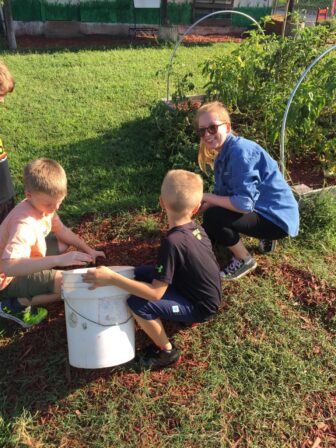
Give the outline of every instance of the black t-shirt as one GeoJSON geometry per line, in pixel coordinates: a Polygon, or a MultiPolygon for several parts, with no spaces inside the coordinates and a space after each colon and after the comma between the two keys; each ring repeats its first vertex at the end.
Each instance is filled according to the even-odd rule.
{"type": "Polygon", "coordinates": [[[192,303],[196,304],[199,311],[200,319],[205,319],[217,312],[221,299],[221,289],[219,267],[212,249],[211,243],[203,228],[192,221],[186,224],[172,228],[162,240],[155,269],[154,278],[158,280],[173,286],[179,293],[192,303]]]}
{"type": "Polygon", "coordinates": [[[14,197],[14,189],[10,174],[7,157],[7,155],[4,151],[1,139],[0,140],[0,204],[2,204],[14,197]]]}

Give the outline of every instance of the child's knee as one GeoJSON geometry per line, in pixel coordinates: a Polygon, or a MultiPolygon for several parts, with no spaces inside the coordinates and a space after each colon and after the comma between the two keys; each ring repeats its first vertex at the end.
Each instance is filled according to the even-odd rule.
{"type": "Polygon", "coordinates": [[[61,295],[62,279],[62,271],[56,271],[54,279],[54,290],[53,292],[57,294],[61,295]]]}

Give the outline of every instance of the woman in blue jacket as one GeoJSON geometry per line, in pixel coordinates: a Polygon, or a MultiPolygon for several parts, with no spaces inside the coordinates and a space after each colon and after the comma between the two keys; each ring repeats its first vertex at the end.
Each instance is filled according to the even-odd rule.
{"type": "Polygon", "coordinates": [[[284,179],[275,160],[260,146],[254,142],[232,134],[230,117],[222,103],[216,101],[204,105],[198,110],[196,121],[200,144],[198,156],[198,163],[204,172],[209,164],[214,170],[215,179],[214,194],[204,193],[201,210],[204,214],[203,225],[212,242],[228,247],[233,255],[232,261],[221,273],[222,278],[226,280],[238,279],[256,268],[257,264],[240,239],[240,233],[260,239],[259,246],[262,252],[269,252],[274,249],[275,241],[290,236],[297,236],[299,228],[299,218],[298,205],[290,188],[284,179]]]}

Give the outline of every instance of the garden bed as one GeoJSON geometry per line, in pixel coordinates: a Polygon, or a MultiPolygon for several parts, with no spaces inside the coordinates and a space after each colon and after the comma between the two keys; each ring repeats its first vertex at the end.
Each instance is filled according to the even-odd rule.
{"type": "Polygon", "coordinates": [[[287,167],[287,174],[290,180],[292,185],[299,185],[303,184],[314,190],[327,187],[336,186],[336,176],[330,177],[324,177],[323,169],[317,157],[310,157],[305,159],[300,159],[298,158],[288,162],[287,167]]]}
{"type": "MultiPolygon", "coordinates": [[[[29,49],[72,48],[88,48],[111,47],[129,46],[130,45],[159,44],[157,35],[152,33],[138,33],[136,37],[123,37],[103,35],[94,35],[72,38],[50,38],[43,36],[32,36],[26,35],[16,37],[18,48],[23,49],[29,49]]],[[[242,37],[235,35],[226,35],[214,34],[212,35],[189,35],[184,38],[184,43],[191,44],[204,44],[220,42],[240,42],[242,37]]]]}

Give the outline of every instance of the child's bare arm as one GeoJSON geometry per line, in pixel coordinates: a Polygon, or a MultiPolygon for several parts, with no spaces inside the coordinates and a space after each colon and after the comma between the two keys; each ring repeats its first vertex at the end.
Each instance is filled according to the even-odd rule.
{"type": "Polygon", "coordinates": [[[88,254],[92,257],[93,261],[91,262],[95,262],[96,258],[99,256],[105,257],[104,252],[93,249],[83,241],[83,239],[76,235],[72,230],[65,226],[63,226],[59,231],[55,232],[55,234],[58,240],[63,242],[69,245],[75,246],[79,250],[88,254]]]}
{"type": "Polygon", "coordinates": [[[95,289],[95,287],[113,285],[119,287],[134,295],[150,301],[155,301],[160,300],[168,288],[168,284],[154,279],[151,284],[130,279],[123,276],[106,267],[102,266],[95,269],[89,269],[86,274],[83,274],[83,281],[91,284],[90,289],[95,289]]]}
{"type": "Polygon", "coordinates": [[[74,265],[78,266],[85,265],[94,261],[91,255],[76,251],[73,251],[59,255],[42,257],[26,258],[22,258],[2,259],[2,269],[6,276],[24,276],[47,269],[51,269],[57,266],[70,266],[74,265]]]}

